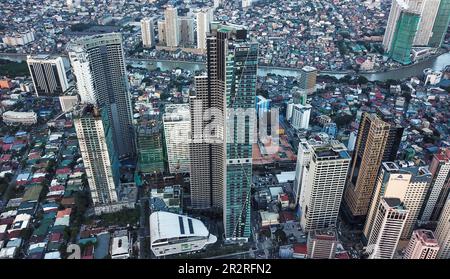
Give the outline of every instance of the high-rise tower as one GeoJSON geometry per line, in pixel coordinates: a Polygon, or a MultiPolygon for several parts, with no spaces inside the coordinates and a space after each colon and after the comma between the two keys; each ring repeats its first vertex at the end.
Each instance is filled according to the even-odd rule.
{"type": "Polygon", "coordinates": [[[96,105],[107,113],[112,130],[114,148],[118,153],[120,158],[132,156],[135,157],[135,140],[132,119],[131,97],[129,93],[129,86],[126,72],[124,55],[122,45],[122,37],[120,33],[110,33],[98,35],[88,36],[79,38],[70,43],[68,49],[71,63],[76,80],[78,92],[82,103],[88,103],[96,105]]]}

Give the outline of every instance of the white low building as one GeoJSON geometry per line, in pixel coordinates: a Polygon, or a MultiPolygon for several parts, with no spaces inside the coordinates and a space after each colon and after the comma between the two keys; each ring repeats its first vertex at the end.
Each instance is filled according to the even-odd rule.
{"type": "Polygon", "coordinates": [[[203,223],[199,220],[182,215],[160,211],[159,212],[155,212],[150,215],[150,231],[151,249],[155,256],[162,256],[197,251],[203,249],[206,245],[215,243],[217,241],[217,237],[211,234],[203,223]]]}
{"type": "Polygon", "coordinates": [[[21,112],[11,111],[7,111],[2,114],[4,124],[10,124],[8,125],[15,124],[20,124],[29,125],[36,124],[37,122],[37,114],[34,112],[21,112]]]}

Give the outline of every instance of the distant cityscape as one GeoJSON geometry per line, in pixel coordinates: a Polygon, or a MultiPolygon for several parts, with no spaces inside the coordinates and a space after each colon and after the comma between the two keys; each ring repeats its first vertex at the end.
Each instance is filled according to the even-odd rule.
{"type": "Polygon", "coordinates": [[[0,259],[450,259],[450,111],[450,0],[367,0],[363,1],[289,0],[141,0],[99,0],[29,1],[5,0],[0,11],[0,259]]]}

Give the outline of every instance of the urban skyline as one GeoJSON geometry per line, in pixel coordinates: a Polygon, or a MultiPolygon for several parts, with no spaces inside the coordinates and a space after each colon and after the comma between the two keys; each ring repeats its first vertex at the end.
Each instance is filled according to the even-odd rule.
{"type": "MultiPolygon", "coordinates": [[[[224,258],[240,259],[450,259],[450,131],[448,127],[450,96],[450,33],[450,0],[416,0],[362,1],[356,4],[355,20],[364,11],[375,16],[366,20],[377,27],[377,34],[344,25],[343,19],[332,22],[326,17],[345,10],[340,3],[312,0],[299,9],[293,1],[281,0],[287,10],[282,16],[269,0],[209,1],[116,1],[126,14],[120,17],[118,11],[97,16],[110,1],[56,1],[36,0],[49,5],[60,23],[68,24],[63,33],[47,22],[42,27],[24,28],[30,16],[15,20],[18,27],[0,21],[0,113],[0,258],[47,259],[81,258],[90,259],[158,259],[224,258]],[[303,46],[313,35],[318,34],[316,40],[326,48],[343,63],[350,55],[344,48],[361,49],[344,72],[332,73],[333,67],[324,67],[316,49],[309,47],[305,56],[303,46]],[[288,46],[286,57],[295,63],[267,62],[278,56],[292,38],[301,43],[288,46]],[[58,46],[42,48],[47,39],[59,38],[58,46]],[[85,13],[92,13],[95,24],[72,19],[85,19],[85,13]],[[396,71],[405,72],[408,78],[396,77],[396,71]],[[430,64],[442,56],[445,64],[430,64]],[[271,17],[276,21],[266,27],[265,21],[271,17]],[[301,37],[288,29],[301,30],[301,37]],[[291,34],[279,35],[280,28],[291,34]],[[262,11],[268,16],[254,17],[262,11]]],[[[13,10],[6,8],[0,14],[10,17],[13,10]]]]}

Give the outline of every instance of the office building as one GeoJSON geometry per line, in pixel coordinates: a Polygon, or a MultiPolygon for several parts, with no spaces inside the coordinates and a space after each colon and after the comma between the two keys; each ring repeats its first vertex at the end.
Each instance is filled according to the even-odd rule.
{"type": "Polygon", "coordinates": [[[406,221],[409,212],[398,198],[382,198],[378,206],[376,211],[374,223],[368,237],[368,249],[371,253],[369,258],[374,259],[391,259],[394,257],[398,243],[406,221]]]}
{"type": "Polygon", "coordinates": [[[437,48],[442,46],[450,21],[450,0],[440,0],[439,6],[434,22],[431,39],[429,39],[428,46],[437,48]]]}
{"type": "Polygon", "coordinates": [[[415,36],[414,40],[413,45],[418,46],[428,46],[430,39],[432,35],[433,28],[438,11],[439,5],[442,0],[424,0],[423,4],[421,5],[420,18],[418,29],[415,36]]]}
{"type": "Polygon", "coordinates": [[[446,202],[436,228],[435,233],[436,238],[440,247],[437,257],[439,259],[450,259],[450,198],[446,202]]]}
{"type": "Polygon", "coordinates": [[[75,117],[74,124],[76,131],[82,158],[92,199],[94,206],[99,205],[115,203],[118,199],[116,189],[119,182],[119,161],[112,142],[112,130],[106,110],[102,110],[92,105],[84,105],[81,109],[74,113],[75,117]]]}
{"type": "Polygon", "coordinates": [[[227,109],[226,124],[226,185],[224,199],[224,208],[223,212],[224,218],[225,237],[229,240],[247,240],[251,235],[251,195],[252,173],[252,149],[254,141],[256,128],[256,115],[254,110],[255,106],[256,93],[258,44],[247,41],[247,29],[242,26],[217,24],[212,27],[213,33],[215,29],[220,43],[222,35],[228,36],[228,44],[224,47],[229,51],[224,54],[225,64],[224,73],[226,88],[227,109]]]}
{"type": "Polygon", "coordinates": [[[430,221],[437,221],[441,213],[443,207],[447,199],[450,187],[450,147],[445,149],[441,149],[438,153],[433,155],[432,161],[430,165],[430,171],[433,177],[429,191],[421,218],[421,221],[425,222],[430,221]]]}
{"type": "Polygon", "coordinates": [[[420,229],[414,231],[407,247],[405,251],[404,259],[435,259],[439,250],[439,245],[432,231],[420,229]]]}
{"type": "Polygon", "coordinates": [[[168,6],[165,10],[164,13],[165,23],[164,30],[166,39],[165,40],[166,46],[171,47],[178,47],[180,42],[180,40],[179,36],[180,36],[179,30],[178,13],[177,8],[172,6],[168,6]]]}
{"type": "Polygon", "coordinates": [[[298,130],[306,130],[309,128],[309,124],[312,106],[308,104],[304,105],[299,104],[295,104],[293,107],[292,116],[290,120],[293,128],[294,128],[298,130]]]}
{"type": "Polygon", "coordinates": [[[229,24],[211,23],[211,32],[207,39],[207,75],[195,77],[195,84],[196,94],[190,98],[192,141],[190,145],[191,177],[191,197],[192,205],[197,208],[218,208],[223,210],[225,233],[226,240],[246,240],[250,235],[250,189],[252,173],[252,146],[255,126],[254,115],[256,84],[257,45],[247,42],[247,30],[242,26],[229,24]],[[211,125],[205,120],[204,111],[219,117],[211,125]],[[245,115],[238,112],[242,109],[251,111],[252,115],[245,115]],[[205,125],[211,129],[203,132],[203,140],[201,128],[205,125]]]}
{"type": "Polygon", "coordinates": [[[217,241],[217,237],[211,234],[203,223],[199,220],[183,215],[162,211],[152,212],[149,219],[150,227],[150,238],[151,250],[156,257],[192,252],[198,251],[204,249],[208,244],[213,244],[217,241]]]}
{"type": "Polygon", "coordinates": [[[184,16],[178,18],[179,30],[179,44],[183,46],[184,47],[190,47],[194,46],[195,41],[194,32],[194,19],[186,16],[184,16]]]}
{"type": "Polygon", "coordinates": [[[179,173],[190,173],[189,144],[190,137],[189,133],[190,129],[190,112],[188,104],[169,104],[171,105],[166,105],[163,120],[165,145],[169,170],[169,172],[174,174],[179,173]]]}
{"type": "Polygon", "coordinates": [[[294,103],[293,100],[289,100],[287,104],[286,105],[286,121],[290,121],[292,117],[294,107],[294,103]]]}
{"type": "Polygon", "coordinates": [[[309,143],[305,143],[305,149],[310,149],[301,152],[305,153],[305,157],[310,154],[310,158],[304,158],[306,163],[309,159],[309,166],[303,170],[308,172],[304,185],[301,185],[299,201],[300,211],[300,225],[304,231],[311,231],[317,229],[322,229],[336,225],[338,215],[344,189],[347,174],[350,163],[350,157],[345,146],[338,141],[331,141],[327,143],[310,145],[309,143]]]}
{"type": "Polygon", "coordinates": [[[68,70],[64,63],[63,58],[58,56],[44,55],[33,55],[35,56],[27,55],[27,62],[28,66],[33,82],[35,91],[37,96],[52,96],[56,97],[63,94],[69,87],[68,70]]]}
{"type": "Polygon", "coordinates": [[[387,55],[395,61],[404,64],[411,64],[411,49],[418,29],[422,7],[422,1],[414,0],[393,0],[383,40],[383,47],[387,55]]]}
{"type": "Polygon", "coordinates": [[[298,149],[296,166],[294,183],[293,188],[294,198],[295,204],[298,204],[301,194],[301,190],[304,189],[303,185],[306,185],[309,173],[309,164],[311,160],[313,152],[311,145],[316,143],[314,142],[308,142],[305,138],[301,138],[299,144],[298,149]]]}
{"type": "Polygon", "coordinates": [[[391,161],[395,160],[403,131],[403,128],[392,122],[385,122],[379,115],[363,112],[360,124],[351,166],[344,195],[345,204],[344,211],[351,223],[363,223],[368,211],[378,172],[382,161],[391,161]]]}
{"type": "Polygon", "coordinates": [[[335,258],[338,241],[335,228],[326,228],[324,229],[320,229],[311,231],[308,235],[307,250],[308,258],[313,259],[333,259],[335,258]]]}
{"type": "Polygon", "coordinates": [[[161,125],[158,121],[160,121],[156,117],[151,119],[147,119],[138,124],[137,131],[136,129],[137,135],[138,163],[138,170],[143,173],[146,174],[163,173],[165,169],[164,164],[163,132],[161,125]]]}
{"type": "Polygon", "coordinates": [[[132,116],[131,97],[129,93],[129,87],[122,44],[122,37],[120,33],[108,33],[105,34],[81,37],[76,39],[68,45],[68,50],[71,63],[76,80],[78,93],[82,103],[95,104],[105,112],[111,125],[114,145],[115,150],[118,152],[119,158],[130,157],[134,157],[136,152],[135,147],[135,135],[132,120],[132,116]]]}
{"type": "Polygon", "coordinates": [[[304,66],[301,70],[300,80],[299,81],[299,85],[300,89],[308,95],[309,95],[315,92],[316,88],[316,84],[317,76],[318,72],[316,68],[311,66],[304,66]]]}
{"type": "Polygon", "coordinates": [[[206,37],[207,35],[210,31],[210,24],[213,20],[213,9],[211,8],[203,8],[198,11],[196,16],[197,26],[197,48],[206,51],[206,37]]]}
{"type": "Polygon", "coordinates": [[[159,45],[164,46],[167,44],[166,39],[166,25],[164,20],[158,20],[157,25],[158,31],[158,35],[159,45]]]}
{"type": "Polygon", "coordinates": [[[409,212],[401,235],[401,239],[409,239],[416,224],[430,184],[431,178],[431,174],[426,167],[412,167],[400,168],[395,162],[383,162],[376,183],[370,206],[363,231],[364,236],[368,239],[369,235],[372,230],[379,205],[382,198],[397,198],[401,200],[403,204],[409,212]]]}
{"type": "Polygon", "coordinates": [[[144,48],[151,48],[155,46],[154,19],[152,18],[143,18],[141,21],[141,29],[142,43],[144,48]]]}

